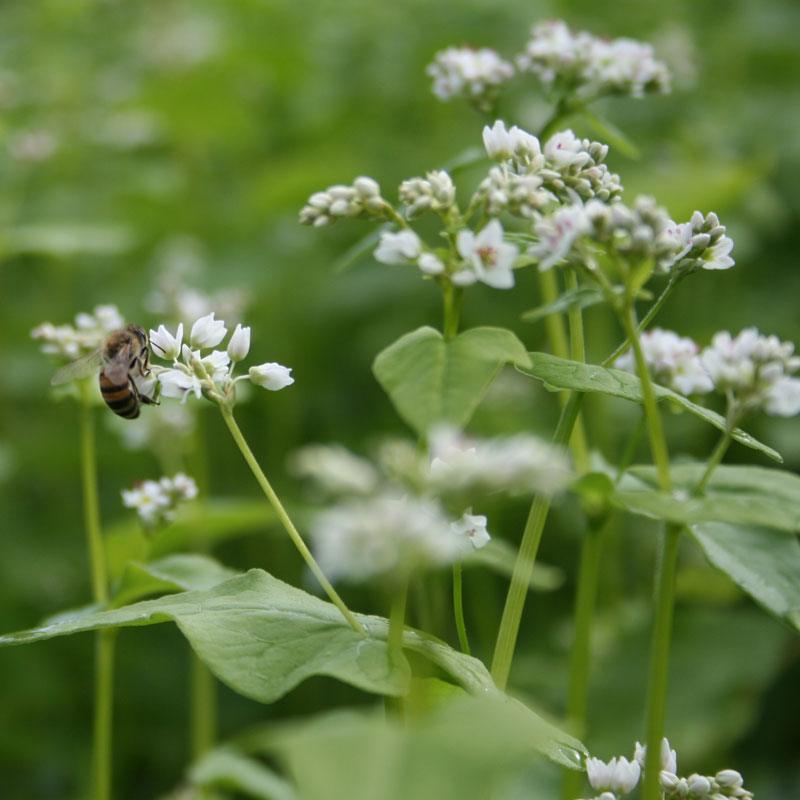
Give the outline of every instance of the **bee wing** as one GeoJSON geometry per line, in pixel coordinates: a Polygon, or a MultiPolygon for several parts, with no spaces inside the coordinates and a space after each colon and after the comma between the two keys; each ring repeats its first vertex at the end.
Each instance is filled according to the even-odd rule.
{"type": "Polygon", "coordinates": [[[97,351],[86,355],[66,365],[58,370],[51,379],[50,384],[54,386],[63,384],[75,380],[87,377],[98,370],[104,364],[104,358],[102,354],[102,350],[98,349],[97,351]]]}

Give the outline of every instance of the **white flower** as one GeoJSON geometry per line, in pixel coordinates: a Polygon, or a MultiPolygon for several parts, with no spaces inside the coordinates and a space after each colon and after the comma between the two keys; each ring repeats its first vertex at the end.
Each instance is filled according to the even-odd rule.
{"type": "Polygon", "coordinates": [[[291,468],[299,476],[313,479],[326,492],[336,494],[369,494],[377,488],[379,480],[379,474],[369,461],[354,454],[340,445],[311,445],[302,448],[293,455],[291,461],[291,468]]]}
{"type": "Polygon", "coordinates": [[[243,327],[238,323],[228,343],[227,352],[231,360],[235,363],[244,359],[249,352],[251,331],[250,327],[243,327]]]}
{"type": "Polygon", "coordinates": [[[31,337],[43,341],[41,349],[43,353],[73,359],[92,352],[100,348],[110,332],[124,327],[125,322],[114,305],[97,305],[92,313],[80,312],[75,316],[75,325],[54,325],[48,322],[43,323],[31,331],[31,337]]]}
{"type": "Polygon", "coordinates": [[[427,173],[425,178],[416,177],[408,179],[402,182],[399,188],[399,195],[401,200],[407,208],[408,216],[413,217],[428,210],[441,214],[448,212],[455,202],[456,189],[451,177],[445,170],[436,170],[427,173]]]}
{"type": "Polygon", "coordinates": [[[432,253],[422,253],[417,260],[417,265],[423,273],[430,275],[435,275],[442,274],[446,268],[443,263],[438,257],[432,253]]]}
{"type": "MultiPolygon", "coordinates": [[[[707,393],[713,390],[714,386],[699,357],[699,348],[693,340],[679,336],[674,332],[656,328],[641,334],[640,343],[648,368],[657,382],[686,395],[697,393],[707,393]]],[[[614,366],[631,372],[636,371],[633,353],[629,350],[615,361],[614,366]]]]}
{"type": "Polygon", "coordinates": [[[766,413],[778,416],[791,417],[800,413],[800,379],[781,376],[774,381],[770,387],[766,390],[764,406],[766,413]]]}
{"type": "Polygon", "coordinates": [[[545,143],[544,152],[546,159],[558,169],[575,165],[582,167],[592,158],[583,145],[583,141],[577,138],[571,130],[565,130],[555,134],[545,143]]]}
{"type": "Polygon", "coordinates": [[[379,244],[374,254],[375,259],[382,263],[390,265],[402,265],[412,263],[419,257],[422,251],[422,244],[417,234],[410,230],[403,230],[396,233],[390,232],[382,232],[379,244]]]}
{"type": "Polygon", "coordinates": [[[428,499],[401,497],[390,492],[369,499],[351,500],[318,515],[310,530],[316,556],[323,571],[333,580],[365,581],[377,576],[448,564],[463,556],[463,539],[451,530],[450,523],[438,503],[428,499]]]}
{"type": "Polygon", "coordinates": [[[599,759],[586,757],[586,769],[589,782],[594,789],[600,791],[610,791],[620,794],[627,794],[633,790],[639,781],[641,770],[639,765],[635,760],[629,761],[623,757],[614,757],[607,763],[599,759]]]}
{"type": "Polygon", "coordinates": [[[451,529],[460,536],[466,537],[475,549],[481,549],[490,541],[491,537],[487,529],[487,517],[480,515],[472,515],[471,509],[464,513],[461,519],[455,522],[451,523],[451,529]]]}
{"type": "Polygon", "coordinates": [[[426,69],[427,74],[433,78],[433,92],[440,99],[445,101],[457,97],[462,97],[472,100],[481,108],[489,108],[499,88],[509,81],[514,72],[512,65],[500,57],[497,52],[488,48],[476,49],[451,47],[436,54],[433,61],[426,69]]]}
{"type": "Polygon", "coordinates": [[[497,120],[491,128],[487,125],[483,129],[483,141],[487,154],[491,159],[501,161],[515,158],[521,161],[531,161],[542,155],[539,140],[534,136],[516,126],[506,129],[505,123],[501,120],[497,120]]]}
{"type": "MultiPolygon", "coordinates": [[[[660,769],[674,774],[677,773],[677,758],[676,751],[670,747],[670,743],[666,737],[662,737],[660,748],[660,769]]],[[[644,770],[646,758],[647,747],[637,741],[635,744],[634,755],[634,759],[644,770]]]]}
{"type": "Polygon", "coordinates": [[[204,348],[212,348],[218,345],[225,336],[227,332],[224,321],[214,319],[214,311],[200,318],[192,326],[190,336],[190,342],[193,347],[204,348]]]}
{"type": "Polygon", "coordinates": [[[479,280],[494,288],[511,288],[515,284],[512,266],[518,254],[517,247],[503,241],[503,229],[499,221],[493,219],[476,235],[470,230],[459,231],[456,242],[457,250],[479,280]]]}
{"type": "Polygon", "coordinates": [[[583,206],[575,205],[561,208],[551,215],[541,219],[534,225],[534,232],[540,241],[529,249],[529,253],[535,258],[539,260],[539,269],[544,272],[568,257],[574,244],[580,237],[588,232],[590,227],[586,212],[583,206]]]}
{"type": "Polygon", "coordinates": [[[491,491],[555,493],[565,487],[570,477],[567,460],[561,451],[535,437],[525,434],[489,439],[470,439],[449,426],[438,426],[429,433],[431,460],[429,482],[432,489],[442,492],[491,491]]]}
{"type": "Polygon", "coordinates": [[[291,369],[274,362],[269,362],[249,368],[249,377],[252,383],[272,391],[277,391],[286,387],[294,383],[294,378],[291,377],[291,369]]]}
{"type": "Polygon", "coordinates": [[[161,386],[161,395],[165,397],[179,399],[184,403],[190,393],[193,393],[198,400],[202,395],[203,386],[200,380],[196,375],[177,369],[168,369],[158,374],[158,380],[161,386]]]}
{"type": "Polygon", "coordinates": [[[166,360],[172,360],[177,359],[181,351],[183,336],[183,324],[179,323],[174,337],[164,325],[160,325],[157,331],[149,330],[149,340],[151,348],[157,351],[157,355],[166,360]]]}
{"type": "Polygon", "coordinates": [[[711,247],[707,249],[702,258],[702,268],[709,270],[714,270],[727,269],[735,264],[734,260],[729,255],[733,248],[733,242],[729,237],[723,236],[718,242],[711,247]]]}
{"type": "Polygon", "coordinates": [[[182,473],[178,473],[172,478],[164,476],[157,481],[147,480],[135,485],[132,489],[122,491],[122,500],[125,507],[135,509],[142,520],[149,528],[173,519],[178,506],[184,501],[194,499],[197,495],[197,487],[193,479],[182,473]]]}

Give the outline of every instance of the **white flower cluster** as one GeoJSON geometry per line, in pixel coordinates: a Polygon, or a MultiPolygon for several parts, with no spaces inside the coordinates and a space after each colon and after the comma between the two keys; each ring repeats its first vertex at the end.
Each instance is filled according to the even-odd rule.
{"type": "Polygon", "coordinates": [[[500,89],[514,76],[513,65],[501,58],[497,52],[489,48],[476,49],[451,47],[435,54],[433,62],[426,67],[426,72],[433,80],[433,93],[440,99],[446,101],[456,98],[465,98],[472,102],[481,110],[490,110],[500,89]]]}
{"type": "Polygon", "coordinates": [[[534,73],[546,86],[562,93],[574,93],[580,100],[588,101],[606,94],[618,94],[641,97],[648,93],[667,93],[670,89],[670,74],[666,65],[656,59],[651,45],[627,38],[603,39],[586,32],[572,32],[562,20],[542,22],[534,27],[524,51],[516,60],[520,71],[534,73]]]}
{"type": "MultiPolygon", "coordinates": [[[[677,776],[677,755],[675,750],[670,748],[669,741],[665,738],[661,741],[659,783],[666,800],[726,800],[731,799],[752,800],[753,794],[744,788],[741,774],[734,770],[727,769],[710,776],[694,774],[685,779],[677,776]]],[[[587,757],[585,763],[588,780],[593,789],[601,793],[592,800],[616,800],[620,797],[628,794],[635,788],[644,772],[647,748],[636,742],[634,758],[630,760],[620,756],[605,762],[599,759],[587,757]]]]}
{"type": "Polygon", "coordinates": [[[98,305],[91,314],[83,312],[76,315],[74,324],[54,325],[48,321],[31,330],[31,337],[42,341],[42,352],[70,359],[74,359],[97,350],[103,343],[110,332],[124,327],[125,322],[115,305],[98,305]]]}
{"type": "Polygon", "coordinates": [[[148,480],[135,484],[133,488],[121,491],[124,507],[135,509],[141,520],[149,529],[174,519],[178,508],[184,502],[196,498],[198,493],[197,487],[193,479],[182,473],[178,473],[172,477],[162,477],[158,481],[148,480]]]}
{"type": "Polygon", "coordinates": [[[578,139],[570,129],[554,134],[542,148],[538,138],[514,125],[508,130],[503,121],[497,120],[492,127],[486,126],[483,131],[484,146],[489,157],[500,162],[500,166],[492,168],[476,194],[479,202],[484,202],[489,215],[497,215],[505,211],[529,219],[546,206],[559,202],[572,202],[578,198],[585,200],[596,198],[606,202],[618,198],[622,191],[619,176],[609,171],[604,162],[608,152],[607,145],[585,139],[578,139]]]}
{"type": "Polygon", "coordinates": [[[299,217],[301,223],[319,227],[327,225],[341,218],[363,218],[384,219],[389,206],[381,196],[379,184],[372,178],[361,176],[355,179],[351,185],[335,185],[312,195],[305,206],[301,209],[299,217]]]}
{"type": "MultiPolygon", "coordinates": [[[[449,270],[448,277],[456,286],[467,286],[479,281],[494,288],[511,288],[514,284],[513,265],[518,255],[518,247],[505,241],[503,228],[499,220],[491,220],[478,234],[466,228],[459,231],[456,238],[457,263],[449,270]]],[[[374,255],[376,260],[382,263],[393,265],[415,264],[426,275],[441,275],[447,272],[446,264],[437,254],[427,249],[418,235],[409,228],[396,232],[383,232],[374,255]]]]}
{"type": "MultiPolygon", "coordinates": [[[[693,269],[699,267],[712,270],[729,268],[734,262],[728,255],[732,246],[731,240],[719,234],[714,245],[703,246],[705,234],[693,234],[696,219],[716,218],[715,214],[704,218],[697,212],[689,223],[677,224],[650,196],[638,196],[631,207],[621,202],[607,204],[592,199],[584,205],[578,203],[560,208],[550,215],[539,218],[533,229],[539,241],[528,250],[529,254],[538,260],[540,269],[547,270],[562,260],[579,259],[592,267],[595,261],[581,244],[584,240],[601,245],[614,261],[625,263],[631,268],[650,261],[658,272],[670,272],[679,263],[682,269],[693,269]],[[687,267],[687,259],[693,265],[687,267]]],[[[716,229],[725,229],[717,223],[716,229]]]]}
{"type": "Polygon", "coordinates": [[[234,398],[235,383],[248,378],[253,384],[275,391],[292,384],[291,369],[275,363],[267,363],[251,367],[247,376],[234,377],[234,366],[248,355],[250,344],[250,328],[237,324],[225,351],[215,349],[228,334],[224,321],[215,319],[213,312],[194,322],[191,328],[188,345],[183,342],[183,324],[179,324],[174,335],[163,325],[150,332],[150,347],[155,356],[172,362],[172,369],[153,365],[153,371],[161,387],[161,394],[166,397],[180,398],[184,402],[190,393],[198,398],[204,396],[217,402],[231,402],[234,398]],[[211,349],[210,353],[204,356],[202,351],[211,349]]]}
{"type": "Polygon", "coordinates": [[[733,246],[733,241],[725,235],[726,229],[719,221],[717,215],[712,212],[704,216],[701,212],[695,210],[689,222],[680,225],[678,233],[682,247],[671,270],[692,271],[703,268],[709,270],[727,269],[735,264],[730,256],[733,246]]]}
{"type": "Polygon", "coordinates": [[[712,380],[717,391],[724,394],[743,411],[762,409],[768,414],[789,417],[800,413],[800,378],[792,377],[800,368],[800,357],[794,354],[794,345],[789,342],[782,342],[775,336],[761,336],[756,328],[747,328],[734,337],[726,330],[715,334],[710,345],[701,354],[702,365],[712,380]]]}
{"type": "Polygon", "coordinates": [[[404,180],[399,187],[399,196],[406,209],[407,217],[412,218],[426,211],[431,211],[438,214],[445,215],[451,210],[455,202],[456,189],[451,177],[445,170],[436,170],[427,173],[425,178],[418,177],[404,180]]]}
{"type": "Polygon", "coordinates": [[[325,445],[317,444],[304,447],[294,453],[290,460],[290,469],[300,477],[310,479],[327,494],[355,494],[359,495],[370,494],[377,489],[380,479],[379,471],[366,459],[356,455],[341,445],[325,445]]]}
{"type": "Polygon", "coordinates": [[[428,482],[432,490],[445,494],[455,493],[504,491],[512,493],[532,493],[553,494],[565,488],[571,478],[568,460],[561,450],[531,435],[523,434],[485,439],[468,438],[451,426],[439,426],[431,431],[429,438],[431,461],[428,482]]]}
{"type": "MultiPolygon", "coordinates": [[[[685,395],[711,392],[715,386],[704,368],[699,355],[699,347],[692,339],[680,336],[672,331],[656,328],[641,334],[640,341],[642,350],[649,369],[656,381],[661,384],[685,395]]],[[[629,350],[615,361],[614,367],[632,372],[636,371],[633,353],[629,350]]]]}
{"type": "Polygon", "coordinates": [[[456,530],[438,502],[428,498],[411,497],[389,492],[366,498],[348,499],[331,509],[318,514],[310,530],[315,554],[323,571],[333,580],[365,581],[377,576],[428,567],[442,566],[456,561],[466,553],[465,538],[456,530]]]}

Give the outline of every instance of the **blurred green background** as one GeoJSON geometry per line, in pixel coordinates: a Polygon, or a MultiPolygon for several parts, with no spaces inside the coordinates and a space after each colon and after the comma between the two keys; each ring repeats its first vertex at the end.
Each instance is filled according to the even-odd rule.
{"type": "MultiPolygon", "coordinates": [[[[108,0],[8,0],[0,6],[0,410],[0,631],[27,628],[54,611],[89,602],[81,510],[75,405],[49,398],[51,365],[28,334],[42,320],[61,323],[99,303],[116,303],[127,318],[148,326],[164,319],[147,308],[159,275],[183,259],[197,265],[193,285],[205,292],[236,288],[248,298],[244,319],[253,327],[253,363],[275,360],[293,367],[296,385],[277,395],[258,393],[241,409],[240,422],[269,472],[302,517],[304,494],[286,471],[286,455],[307,442],[338,440],[362,452],[384,434],[407,434],[370,373],[377,351],[419,324],[439,324],[439,297],[414,271],[376,265],[367,254],[342,270],[342,255],[371,228],[358,222],[317,231],[298,226],[297,211],[311,192],[362,173],[375,177],[390,198],[400,180],[438,166],[479,141],[482,121],[466,104],[438,102],[423,71],[435,51],[452,44],[490,45],[508,57],[522,49],[530,24],[554,16],[599,35],[645,38],[676,71],[675,93],[665,98],[605,100],[598,108],[638,145],[640,158],[608,157],[627,193],[652,192],[679,221],[696,209],[717,211],[735,242],[735,270],[697,276],[682,284],[659,322],[705,343],[716,329],[752,326],[798,341],[800,214],[800,5],[789,0],[713,3],[470,1],[460,3],[230,0],[108,0]]],[[[761,800],[800,796],[800,648],[795,638],[707,567],[687,542],[681,576],[667,733],[682,756],[681,773],[736,766],[761,800]]],[[[92,638],[84,636],[0,652],[0,798],[19,799],[86,797],[90,725],[92,638]]],[[[180,782],[189,757],[186,733],[188,652],[177,630],[167,625],[122,632],[118,648],[115,778],[119,798],[153,798],[180,782]]],[[[641,735],[654,528],[623,520],[607,547],[601,585],[590,728],[586,741],[593,753],[605,758],[628,750],[641,735]]],[[[566,573],[560,590],[531,597],[512,679],[515,690],[556,716],[563,711],[575,570],[582,524],[573,502],[557,507],[540,556],[566,573]]],[[[331,681],[315,678],[269,708],[220,689],[221,736],[232,736],[245,725],[373,700],[331,681]]],[[[535,430],[549,436],[557,409],[554,398],[511,372],[499,381],[473,423],[475,431],[535,430]]],[[[110,524],[130,517],[120,504],[119,489],[160,473],[153,455],[126,450],[103,408],[99,411],[102,516],[110,524]]],[[[511,326],[532,350],[544,347],[543,329],[519,322],[520,313],[538,303],[536,276],[522,273],[513,292],[470,289],[463,322],[511,326]]],[[[203,409],[211,494],[255,497],[257,490],[213,409],[203,409]]],[[[261,566],[290,581],[301,581],[298,560],[281,538],[258,529],[217,549],[232,567],[261,566]]],[[[506,581],[470,571],[466,583],[468,620],[479,656],[490,657],[506,581]]],[[[610,460],[618,455],[637,414],[632,406],[595,400],[586,404],[590,441],[610,460]]],[[[753,419],[751,431],[783,452],[789,468],[800,467],[800,428],[796,420],[753,419]]],[[[503,100],[505,118],[535,129],[549,109],[532,78],[503,100]]],[[[713,446],[714,431],[677,415],[668,421],[673,451],[701,457],[713,446]]],[[[587,313],[591,359],[603,357],[619,334],[601,308],[587,313]]],[[[489,510],[492,530],[514,542],[527,510],[525,502],[489,510]]],[[[346,590],[356,608],[384,613],[382,597],[346,590]]],[[[479,177],[479,171],[460,176],[463,197],[479,177]]],[[[753,454],[734,447],[730,460],[750,460],[753,454]]],[[[436,589],[445,603],[445,576],[436,589]]]]}

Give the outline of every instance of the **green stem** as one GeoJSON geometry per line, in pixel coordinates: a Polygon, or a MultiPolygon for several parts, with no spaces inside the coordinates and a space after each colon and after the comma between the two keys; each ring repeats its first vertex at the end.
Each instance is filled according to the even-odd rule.
{"type": "MultiPolygon", "coordinates": [[[[501,689],[505,689],[512,661],[525,601],[536,557],[550,506],[550,497],[538,494],[533,501],[525,527],[513,571],[500,624],[492,662],[491,673],[496,685],[501,689]]],[[[561,446],[566,446],[578,415],[583,398],[583,393],[573,393],[564,407],[554,437],[554,443],[561,446]]]]}
{"type": "Polygon", "coordinates": [[[661,741],[664,730],[669,659],[674,601],[674,589],[681,526],[669,525],[665,534],[656,577],[656,614],[652,636],[646,712],[646,739],[647,749],[643,790],[643,800],[661,800],[662,794],[659,782],[661,741]]]}
{"type": "MultiPolygon", "coordinates": [[[[92,406],[92,391],[90,381],[81,381],[80,386],[80,439],[81,467],[84,513],[93,597],[94,602],[102,606],[107,605],[109,594],[106,559],[100,519],[97,479],[97,458],[92,406]]],[[[96,633],[95,649],[94,702],[92,767],[92,783],[95,800],[111,800],[113,701],[113,677],[115,633],[112,629],[96,633]]]]}
{"type": "Polygon", "coordinates": [[[403,577],[396,586],[392,598],[389,619],[389,625],[387,642],[390,660],[395,665],[403,663],[402,646],[409,581],[407,577],[403,577]]]}
{"type": "Polygon", "coordinates": [[[95,671],[94,712],[94,745],[92,761],[93,785],[93,800],[109,800],[112,796],[112,749],[114,658],[117,631],[113,629],[106,629],[97,632],[95,636],[95,671]]]}
{"type": "Polygon", "coordinates": [[[695,489],[695,494],[699,495],[703,494],[714,472],[722,461],[732,441],[732,432],[735,426],[732,422],[728,422],[725,429],[709,459],[705,470],[695,489]]]}
{"type": "Polygon", "coordinates": [[[453,566],[453,599],[455,622],[461,651],[467,655],[471,655],[471,651],[467,634],[463,608],[462,585],[462,565],[456,562],[453,566]]]}
{"type": "MultiPolygon", "coordinates": [[[[677,277],[672,277],[662,292],[648,310],[646,314],[637,327],[637,333],[640,334],[648,328],[674,290],[686,274],[681,272],[677,277]]],[[[630,341],[627,337],[602,363],[602,366],[608,366],[613,364],[616,359],[626,352],[630,346],[630,341]]]]}
{"type": "MultiPolygon", "coordinates": [[[[567,716],[570,732],[581,740],[584,736],[586,731],[591,644],[591,631],[598,586],[602,528],[590,526],[582,544],[574,614],[575,637],[571,655],[567,710],[567,716]]],[[[573,770],[567,770],[565,776],[563,791],[564,800],[573,800],[578,794],[580,790],[582,774],[573,770]]]]}
{"type": "Polygon", "coordinates": [[[448,280],[444,280],[442,288],[444,305],[443,312],[443,336],[445,341],[449,341],[456,337],[458,333],[460,314],[461,291],[448,280]]]}
{"type": "Polygon", "coordinates": [[[558,102],[551,115],[542,127],[538,137],[543,143],[555,132],[560,124],[568,117],[580,109],[572,106],[562,97],[558,102]]]}
{"type": "Polygon", "coordinates": [[[365,635],[365,630],[345,604],[331,584],[314,558],[272,487],[246,441],[237,423],[229,406],[220,402],[219,407],[224,420],[233,438],[255,478],[296,548],[331,601],[340,611],[352,629],[365,635]]]}
{"type": "Polygon", "coordinates": [[[196,760],[210,750],[214,745],[216,737],[217,721],[217,703],[216,682],[214,676],[196,654],[192,650],[190,666],[190,740],[192,757],[196,760]]]}

